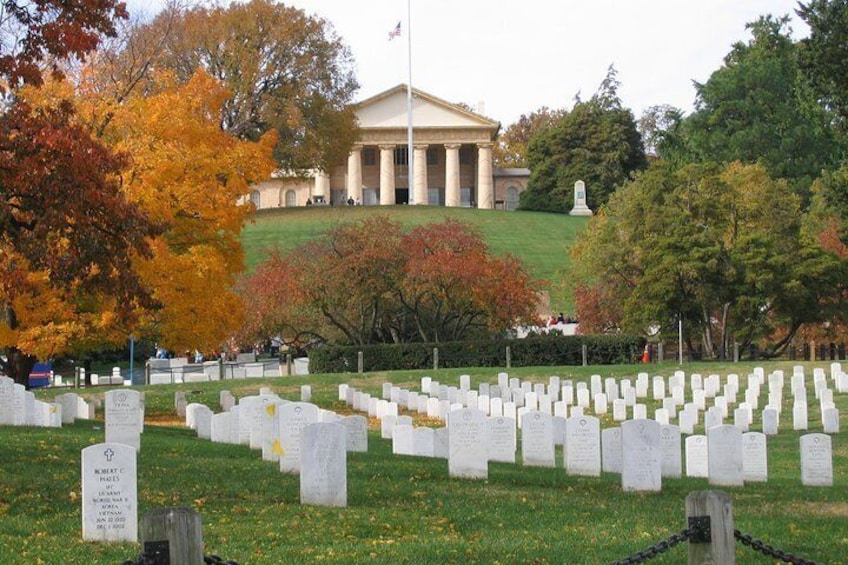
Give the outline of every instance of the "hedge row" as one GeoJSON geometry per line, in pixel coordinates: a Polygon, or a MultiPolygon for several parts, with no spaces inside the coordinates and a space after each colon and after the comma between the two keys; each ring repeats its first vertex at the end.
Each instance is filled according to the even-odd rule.
{"type": "Polygon", "coordinates": [[[582,348],[587,345],[587,363],[591,365],[633,363],[640,361],[646,339],[636,336],[573,336],[547,335],[513,340],[497,340],[432,343],[385,344],[361,346],[326,346],[309,350],[310,372],[323,373],[357,372],[359,351],[363,353],[363,372],[397,370],[434,369],[434,349],[438,350],[438,368],[473,367],[507,367],[507,347],[510,355],[510,366],[544,366],[581,365],[583,361],[582,348]]]}

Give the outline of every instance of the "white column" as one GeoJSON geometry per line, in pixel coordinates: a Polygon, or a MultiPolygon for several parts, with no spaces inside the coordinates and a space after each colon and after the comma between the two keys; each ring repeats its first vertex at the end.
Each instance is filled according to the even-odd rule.
{"type": "Polygon", "coordinates": [[[413,179],[414,187],[413,198],[414,204],[421,205],[426,205],[428,202],[428,187],[427,164],[427,145],[414,145],[413,172],[413,179]]]}
{"type": "Polygon", "coordinates": [[[361,157],[362,147],[354,145],[348,158],[346,187],[348,196],[359,202],[363,202],[362,193],[362,172],[361,157]]]}
{"type": "Polygon", "coordinates": [[[394,160],[394,145],[380,145],[380,205],[391,205],[395,204],[395,183],[394,160]]]}
{"type": "Polygon", "coordinates": [[[325,202],[329,202],[330,184],[330,177],[326,172],[318,170],[315,175],[313,198],[319,196],[324,197],[325,202]]]}
{"type": "Polygon", "coordinates": [[[460,178],[459,151],[461,144],[445,144],[446,152],[446,168],[445,191],[445,205],[449,207],[459,207],[461,203],[460,178]]]}
{"type": "Polygon", "coordinates": [[[482,143],[478,145],[477,188],[477,207],[480,209],[494,209],[494,191],[492,161],[492,143],[482,143]]]}

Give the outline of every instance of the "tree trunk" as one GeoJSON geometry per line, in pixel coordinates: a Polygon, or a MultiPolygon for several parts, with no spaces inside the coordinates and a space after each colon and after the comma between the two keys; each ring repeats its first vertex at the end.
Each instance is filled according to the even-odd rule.
{"type": "Polygon", "coordinates": [[[37,361],[35,356],[24,353],[15,347],[11,347],[7,349],[7,361],[5,367],[6,375],[13,379],[15,383],[24,385],[29,390],[29,375],[37,361]]]}
{"type": "Polygon", "coordinates": [[[83,365],[85,372],[85,376],[84,387],[92,387],[92,362],[91,358],[86,358],[83,363],[83,365]]]}

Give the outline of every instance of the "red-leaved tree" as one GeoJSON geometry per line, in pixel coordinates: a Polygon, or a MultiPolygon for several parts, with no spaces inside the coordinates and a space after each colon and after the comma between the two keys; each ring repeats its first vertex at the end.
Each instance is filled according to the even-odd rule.
{"type": "Polygon", "coordinates": [[[292,340],[350,344],[401,342],[439,342],[500,333],[518,324],[527,323],[534,319],[539,281],[534,280],[518,260],[511,257],[492,257],[479,233],[466,224],[450,220],[418,227],[405,234],[399,224],[380,215],[360,222],[341,224],[320,237],[286,255],[274,254],[245,280],[242,287],[248,321],[243,334],[243,339],[259,339],[276,336],[292,340]]]}

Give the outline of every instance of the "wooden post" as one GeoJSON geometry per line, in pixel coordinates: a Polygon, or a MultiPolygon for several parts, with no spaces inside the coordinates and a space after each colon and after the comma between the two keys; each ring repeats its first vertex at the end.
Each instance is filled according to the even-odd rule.
{"type": "Polygon", "coordinates": [[[586,344],[582,344],[582,366],[585,366],[584,367],[588,365],[588,348],[586,344]]]}
{"type": "Polygon", "coordinates": [[[202,565],[204,562],[201,517],[194,509],[183,507],[165,507],[149,511],[142,518],[140,524],[140,536],[143,550],[146,556],[150,556],[146,562],[152,565],[202,565]]]}
{"type": "Polygon", "coordinates": [[[362,373],[364,372],[364,353],[360,350],[357,355],[357,372],[361,374],[362,373]]]}
{"type": "Polygon", "coordinates": [[[739,362],[739,343],[735,341],[734,340],[733,349],[733,360],[734,364],[739,362]]]}
{"type": "Polygon", "coordinates": [[[433,351],[433,369],[434,371],[438,370],[439,366],[439,353],[438,348],[434,348],[433,351]]]}
{"type": "Polygon", "coordinates": [[[293,375],[292,366],[293,361],[292,354],[287,352],[285,360],[286,364],[286,374],[287,376],[291,376],[293,375]]]}
{"type": "Polygon", "coordinates": [[[707,490],[692,492],[686,498],[685,503],[687,519],[691,528],[694,519],[709,517],[709,540],[705,541],[697,536],[690,540],[688,554],[688,565],[716,564],[727,565],[735,565],[735,546],[734,529],[730,496],[722,491],[707,490]]]}
{"type": "Polygon", "coordinates": [[[657,363],[662,363],[664,360],[664,345],[662,341],[660,341],[657,345],[657,363]]]}
{"type": "Polygon", "coordinates": [[[511,351],[510,346],[506,346],[506,352],[505,350],[506,360],[506,367],[507,369],[511,368],[511,351]]]}

